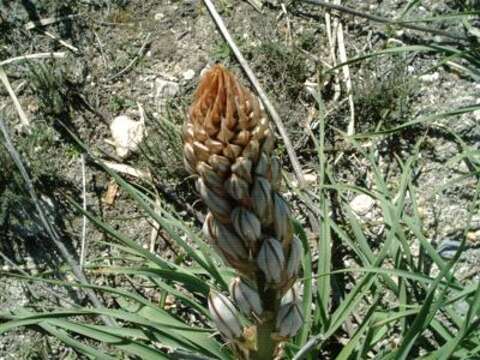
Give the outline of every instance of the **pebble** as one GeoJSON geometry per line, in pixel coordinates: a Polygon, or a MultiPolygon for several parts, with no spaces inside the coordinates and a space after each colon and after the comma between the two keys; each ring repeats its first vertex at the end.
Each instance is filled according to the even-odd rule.
{"type": "Polygon", "coordinates": [[[437,248],[437,252],[442,258],[449,259],[447,260],[452,259],[455,255],[460,245],[460,241],[454,240],[446,239],[439,244],[437,248]]]}
{"type": "Polygon", "coordinates": [[[440,76],[438,72],[437,72],[430,74],[426,74],[419,77],[421,81],[423,81],[427,83],[431,83],[435,82],[439,80],[440,76]]]}
{"type": "Polygon", "coordinates": [[[130,153],[136,151],[144,136],[145,132],[145,125],[143,121],[136,121],[125,115],[120,115],[113,119],[110,128],[115,145],[117,155],[122,158],[126,158],[130,153]]]}
{"type": "Polygon", "coordinates": [[[480,242],[480,230],[476,230],[478,231],[471,231],[467,233],[467,241],[472,245],[478,245],[480,242]]]}
{"type": "Polygon", "coordinates": [[[154,16],[154,20],[158,21],[162,20],[165,16],[163,13],[156,13],[154,16]]]}
{"type": "Polygon", "coordinates": [[[364,216],[368,214],[372,209],[375,204],[375,200],[371,197],[365,194],[360,194],[355,197],[350,203],[350,205],[352,209],[356,214],[360,216],[364,216]]]}
{"type": "Polygon", "coordinates": [[[185,81],[186,80],[191,80],[193,79],[195,75],[195,71],[193,69],[189,69],[185,71],[182,75],[185,81]]]}

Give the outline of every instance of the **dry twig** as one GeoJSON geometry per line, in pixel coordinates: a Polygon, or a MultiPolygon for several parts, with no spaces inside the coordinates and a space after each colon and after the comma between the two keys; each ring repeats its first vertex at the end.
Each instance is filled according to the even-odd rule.
{"type": "Polygon", "coordinates": [[[49,52],[45,53],[40,53],[25,55],[11,58],[0,62],[0,66],[7,65],[16,62],[25,60],[29,60],[45,58],[64,58],[66,54],[65,52],[49,52]]]}
{"type": "Polygon", "coordinates": [[[69,20],[74,18],[80,16],[79,14],[73,14],[64,16],[56,17],[50,17],[28,22],[24,27],[27,30],[31,30],[37,27],[41,27],[46,26],[65,20],[69,20]]]}
{"type": "Polygon", "coordinates": [[[58,37],[52,33],[47,31],[39,31],[43,34],[58,42],[59,43],[70,50],[75,53],[79,53],[79,49],[72,45],[66,42],[58,37]]]}
{"type": "MultiPolygon", "coordinates": [[[[81,251],[80,256],[80,266],[83,267],[85,262],[86,246],[86,233],[87,217],[83,213],[82,226],[81,251]]],[[[86,196],[86,178],[85,161],[85,157],[83,153],[80,158],[82,171],[82,196],[83,200],[82,204],[84,212],[86,213],[87,209],[86,196]]]]}
{"type": "Polygon", "coordinates": [[[22,124],[22,128],[29,134],[31,134],[31,124],[19,102],[17,97],[11,86],[7,76],[2,67],[0,65],[0,80],[9,94],[13,102],[18,114],[22,124]]]}
{"type": "Polygon", "coordinates": [[[121,173],[135,177],[143,180],[150,181],[151,181],[151,173],[136,169],[131,166],[124,164],[116,163],[108,161],[104,161],[103,164],[109,168],[120,173],[121,173]]]}

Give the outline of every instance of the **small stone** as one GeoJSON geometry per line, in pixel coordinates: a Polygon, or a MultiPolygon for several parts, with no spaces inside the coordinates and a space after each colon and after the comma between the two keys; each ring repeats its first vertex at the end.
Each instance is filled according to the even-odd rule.
{"type": "Polygon", "coordinates": [[[428,83],[432,83],[438,80],[440,76],[438,72],[436,72],[432,74],[426,74],[419,77],[421,81],[428,83]]]}
{"type": "Polygon", "coordinates": [[[437,248],[437,252],[442,258],[447,259],[452,259],[455,255],[457,251],[460,246],[460,241],[454,240],[446,239],[439,244],[437,248]]]}
{"type": "Polygon", "coordinates": [[[476,230],[478,231],[471,231],[467,233],[467,242],[472,245],[478,245],[480,242],[480,230],[476,230]]]}
{"type": "Polygon", "coordinates": [[[125,115],[122,115],[115,118],[111,123],[110,128],[115,145],[117,154],[120,158],[125,158],[132,152],[136,151],[144,136],[145,130],[145,125],[143,121],[135,121],[125,115]]]}
{"type": "Polygon", "coordinates": [[[350,203],[350,205],[352,209],[356,214],[360,216],[364,216],[368,214],[372,209],[375,204],[375,202],[373,198],[365,194],[360,194],[355,197],[350,203]]]}
{"type": "Polygon", "coordinates": [[[156,13],[154,16],[154,20],[157,21],[163,20],[162,19],[166,16],[162,13],[156,13]]]}
{"type": "Polygon", "coordinates": [[[193,69],[189,69],[185,71],[182,75],[185,81],[186,80],[191,80],[193,79],[195,75],[195,71],[193,69]]]}

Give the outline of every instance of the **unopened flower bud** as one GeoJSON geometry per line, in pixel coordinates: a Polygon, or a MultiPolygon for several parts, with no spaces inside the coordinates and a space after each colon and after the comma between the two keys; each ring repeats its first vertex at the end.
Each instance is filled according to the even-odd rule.
{"type": "Polygon", "coordinates": [[[216,325],[218,330],[227,338],[231,340],[239,339],[243,337],[243,328],[239,318],[238,311],[227,297],[219,293],[214,294],[210,293],[208,297],[208,305],[212,318],[216,325]]]}
{"type": "Polygon", "coordinates": [[[303,246],[301,240],[296,236],[294,236],[291,244],[289,257],[287,263],[287,273],[290,278],[298,275],[298,273],[302,257],[303,250],[303,246]]]}
{"type": "Polygon", "coordinates": [[[205,144],[209,149],[212,154],[220,154],[223,150],[224,145],[223,144],[222,142],[208,138],[205,142],[205,144]]]}
{"type": "Polygon", "coordinates": [[[248,252],[242,240],[238,237],[226,226],[214,219],[213,219],[215,235],[214,233],[215,244],[223,253],[226,257],[228,255],[235,260],[244,260],[248,259],[248,252]]]}
{"type": "Polygon", "coordinates": [[[233,225],[236,232],[245,242],[250,248],[254,248],[256,241],[260,238],[261,234],[261,224],[259,220],[255,214],[248,210],[242,207],[236,207],[232,212],[231,216],[233,225]]]}
{"type": "Polygon", "coordinates": [[[193,148],[195,156],[201,161],[207,161],[210,155],[210,152],[207,146],[202,143],[198,141],[194,141],[193,144],[193,148]]]}
{"type": "Polygon", "coordinates": [[[212,167],[214,170],[224,174],[230,169],[231,163],[229,159],[223,156],[217,155],[218,154],[215,154],[211,155],[208,162],[212,167]]]}
{"type": "Polygon", "coordinates": [[[210,210],[215,214],[221,217],[221,218],[225,218],[229,217],[231,210],[231,206],[227,199],[217,194],[208,188],[202,178],[199,178],[197,181],[198,190],[202,199],[210,210]]]}
{"type": "Polygon", "coordinates": [[[250,131],[244,129],[244,130],[239,131],[235,137],[232,142],[237,145],[244,146],[246,146],[250,140],[251,135],[250,132],[250,131]]]}
{"type": "Polygon", "coordinates": [[[196,167],[197,172],[203,180],[206,186],[214,191],[218,194],[224,193],[223,184],[224,182],[224,178],[213,170],[213,168],[202,161],[198,163],[197,168],[196,167]]]}
{"type": "Polygon", "coordinates": [[[257,263],[259,267],[263,272],[268,283],[281,283],[282,277],[282,271],[284,267],[285,263],[285,259],[283,251],[282,246],[279,241],[274,238],[266,238],[263,242],[258,255],[257,259],[257,263]]]}
{"type": "Polygon", "coordinates": [[[265,137],[261,149],[261,151],[266,153],[270,155],[273,150],[274,146],[274,137],[273,133],[271,129],[267,128],[265,131],[263,136],[265,137]]]}
{"type": "Polygon", "coordinates": [[[290,219],[290,212],[288,206],[283,198],[278,194],[274,192],[273,199],[273,214],[274,228],[276,236],[284,245],[289,243],[292,237],[293,230],[292,225],[290,219]]]}
{"type": "Polygon", "coordinates": [[[250,315],[253,313],[259,316],[263,313],[263,309],[260,298],[257,291],[248,285],[243,281],[239,278],[235,278],[232,282],[230,287],[230,291],[233,299],[235,303],[245,315],[250,315]]]}
{"type": "Polygon", "coordinates": [[[250,159],[243,157],[239,157],[232,166],[231,168],[233,173],[237,174],[239,176],[243,179],[250,183],[251,183],[251,178],[252,162],[250,159]]]}
{"type": "Polygon", "coordinates": [[[270,164],[267,156],[265,153],[261,153],[258,161],[255,168],[255,174],[259,176],[266,177],[268,173],[270,164]]]}
{"type": "Polygon", "coordinates": [[[242,151],[242,147],[239,146],[234,144],[228,144],[223,150],[223,155],[227,157],[229,159],[233,161],[238,157],[239,157],[242,151]]]}
{"type": "Polygon", "coordinates": [[[260,147],[258,140],[251,140],[246,146],[241,155],[250,159],[254,162],[256,162],[258,158],[260,147]]]}
{"type": "Polygon", "coordinates": [[[204,236],[210,243],[214,243],[215,241],[215,231],[217,231],[213,229],[214,223],[214,219],[213,214],[209,212],[206,216],[203,224],[202,231],[202,232],[204,236]]]}
{"type": "Polygon", "coordinates": [[[290,338],[296,335],[299,330],[302,326],[304,321],[303,316],[302,310],[299,303],[293,302],[289,302],[281,306],[277,315],[276,324],[276,329],[278,333],[281,337],[290,338]]]}
{"type": "Polygon", "coordinates": [[[248,197],[249,197],[249,186],[246,180],[235,174],[232,174],[230,178],[225,182],[225,188],[229,195],[236,200],[239,201],[248,197]]]}
{"type": "Polygon", "coordinates": [[[261,221],[263,225],[268,225],[271,223],[273,214],[273,204],[272,199],[271,188],[270,184],[267,179],[259,176],[255,178],[251,196],[253,201],[253,208],[256,214],[261,221]]]}

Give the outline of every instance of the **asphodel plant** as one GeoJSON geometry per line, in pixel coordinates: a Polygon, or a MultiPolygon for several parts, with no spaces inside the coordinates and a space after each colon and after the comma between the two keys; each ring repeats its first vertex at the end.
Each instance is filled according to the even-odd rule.
{"type": "Polygon", "coordinates": [[[220,293],[211,293],[208,300],[209,308],[218,330],[227,341],[240,359],[272,359],[281,356],[280,344],[294,336],[303,324],[301,301],[298,290],[294,285],[299,271],[302,253],[302,242],[294,236],[289,206],[279,192],[282,179],[279,159],[273,155],[274,145],[274,135],[269,121],[256,96],[240,83],[231,72],[220,65],[216,65],[203,75],[198,87],[183,130],[185,167],[195,176],[198,193],[209,210],[203,228],[204,235],[228,265],[235,269],[238,275],[230,285],[230,297],[220,293]]]}

